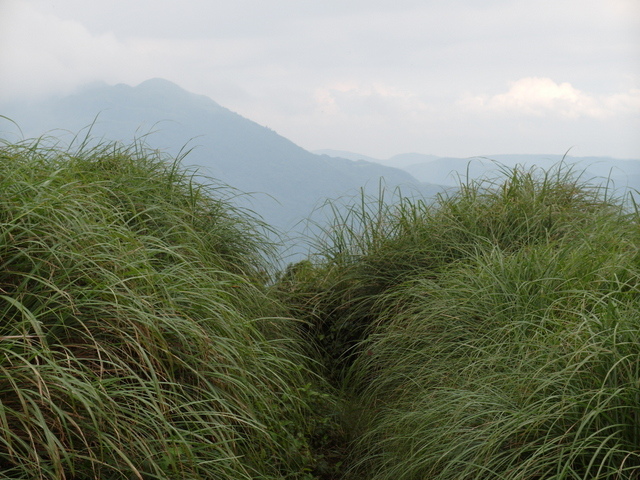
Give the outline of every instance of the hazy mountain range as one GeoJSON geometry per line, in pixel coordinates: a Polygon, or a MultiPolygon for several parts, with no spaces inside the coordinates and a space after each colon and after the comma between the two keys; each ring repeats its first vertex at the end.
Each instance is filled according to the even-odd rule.
{"type": "Polygon", "coordinates": [[[610,179],[617,188],[627,188],[640,189],[640,159],[620,159],[609,157],[575,157],[568,154],[496,154],[465,158],[445,157],[415,153],[400,154],[387,159],[377,159],[350,152],[334,150],[319,150],[314,153],[343,157],[355,161],[360,159],[385,165],[393,165],[404,170],[420,181],[446,186],[458,185],[460,178],[469,178],[491,177],[499,174],[502,167],[512,167],[520,165],[526,168],[535,166],[545,169],[551,168],[563,161],[586,182],[600,184],[610,179]]]}
{"type": "MultiPolygon", "coordinates": [[[[327,198],[357,194],[362,186],[369,193],[377,192],[381,177],[390,190],[400,185],[406,190],[431,195],[443,188],[457,183],[452,171],[475,177],[497,171],[496,164],[486,159],[446,158],[415,153],[404,154],[382,160],[342,151],[324,150],[312,153],[298,146],[275,132],[231,111],[205,96],[193,94],[166,80],[153,78],[137,86],[97,84],[88,86],[75,94],[31,102],[16,102],[0,105],[0,114],[17,122],[26,139],[48,134],[69,139],[79,132],[84,135],[88,126],[92,125],[90,135],[98,139],[117,140],[130,143],[133,138],[145,136],[145,143],[175,156],[183,149],[193,149],[184,160],[184,164],[202,167],[201,172],[243,192],[255,193],[249,201],[245,196],[240,200],[262,216],[270,224],[283,231],[300,230],[296,225],[327,198]]],[[[640,161],[592,157],[571,160],[579,163],[579,169],[586,169],[585,178],[611,176],[618,185],[640,186],[640,161]]],[[[506,165],[521,163],[548,167],[561,159],[563,155],[494,155],[489,157],[506,165]]],[[[0,138],[17,139],[17,128],[8,121],[0,119],[0,138]]]]}
{"type": "MultiPolygon", "coordinates": [[[[151,146],[176,156],[182,148],[193,149],[184,160],[185,164],[201,167],[203,173],[243,192],[253,193],[250,199],[243,197],[244,201],[270,224],[284,231],[290,230],[325,199],[346,195],[356,195],[361,187],[372,193],[378,190],[380,177],[391,189],[402,184],[432,194],[437,188],[422,183],[403,170],[366,161],[355,161],[311,153],[272,131],[221,106],[207,97],[193,94],[166,80],[153,79],[136,86],[99,84],[90,86],[75,94],[37,102],[0,105],[0,113],[16,122],[27,139],[47,134],[68,139],[92,124],[90,135],[97,139],[120,140],[128,144],[135,137],[145,136],[144,141],[151,146]]],[[[0,137],[15,138],[17,128],[7,121],[0,123],[0,137]]]]}

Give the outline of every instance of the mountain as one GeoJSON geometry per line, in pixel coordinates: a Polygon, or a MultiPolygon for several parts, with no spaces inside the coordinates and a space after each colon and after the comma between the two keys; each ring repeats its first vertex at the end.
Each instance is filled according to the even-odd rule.
{"type": "Polygon", "coordinates": [[[319,150],[314,150],[314,153],[322,155],[323,154],[331,156],[344,158],[356,161],[357,160],[363,160],[403,169],[416,164],[436,160],[440,157],[433,155],[428,155],[417,153],[407,153],[396,155],[387,159],[381,159],[368,156],[353,152],[327,149],[323,149],[319,150]]]}
{"type": "Polygon", "coordinates": [[[353,152],[339,150],[327,149],[322,149],[318,150],[314,150],[313,153],[320,155],[326,155],[331,157],[335,157],[347,159],[354,161],[362,160],[375,163],[384,164],[383,160],[371,157],[357,153],[353,152]]]}
{"type": "Polygon", "coordinates": [[[603,184],[609,180],[613,181],[614,187],[640,189],[640,160],[632,159],[619,159],[608,157],[577,157],[545,154],[535,155],[500,154],[480,157],[462,158],[442,157],[403,167],[404,170],[412,174],[417,180],[432,182],[444,185],[453,185],[457,183],[457,177],[474,179],[495,176],[503,166],[510,167],[520,165],[526,168],[536,166],[547,170],[562,161],[570,166],[576,174],[580,176],[583,181],[595,184],[603,184]]]}
{"type": "Polygon", "coordinates": [[[615,187],[636,189],[640,191],[640,159],[621,159],[601,156],[575,157],[570,155],[550,154],[499,154],[464,158],[458,157],[445,157],[416,153],[405,153],[385,159],[377,159],[356,153],[332,150],[320,150],[315,153],[329,153],[352,159],[364,159],[384,165],[398,167],[409,173],[421,182],[449,187],[457,185],[462,178],[478,179],[482,177],[496,177],[504,166],[511,168],[519,165],[525,168],[536,166],[547,170],[562,162],[571,167],[575,173],[581,177],[583,181],[601,185],[611,179],[615,187]]]}
{"type": "MultiPolygon", "coordinates": [[[[149,146],[176,156],[183,148],[192,150],[184,159],[185,164],[201,167],[202,172],[243,192],[257,192],[250,200],[242,196],[244,203],[261,215],[267,222],[283,231],[289,231],[325,199],[357,193],[362,186],[371,193],[378,190],[380,177],[390,189],[401,184],[433,193],[436,188],[423,185],[405,171],[364,160],[356,161],[308,152],[275,132],[223,107],[208,97],[187,92],[176,84],[162,79],[151,79],[137,86],[96,84],[87,87],[72,95],[54,98],[39,102],[0,105],[0,113],[16,122],[27,137],[36,137],[48,132],[55,137],[69,135],[64,130],[76,133],[90,125],[90,137],[131,142],[133,138],[142,136],[149,146]]],[[[11,126],[7,121],[0,130],[4,131],[11,126]]]]}

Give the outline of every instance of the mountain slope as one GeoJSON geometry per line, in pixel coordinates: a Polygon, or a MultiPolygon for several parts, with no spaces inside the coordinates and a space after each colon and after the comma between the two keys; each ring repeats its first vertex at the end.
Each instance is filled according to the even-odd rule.
{"type": "MultiPolygon", "coordinates": [[[[183,163],[202,167],[202,172],[244,192],[258,192],[249,205],[269,223],[283,230],[290,229],[324,199],[357,192],[363,186],[372,191],[378,188],[379,178],[384,177],[387,186],[408,185],[419,187],[420,183],[407,172],[365,161],[353,161],[310,153],[273,131],[226,109],[207,97],[188,92],[171,82],[161,79],[152,79],[133,87],[121,84],[114,86],[103,84],[90,86],[75,94],[29,105],[19,104],[0,106],[0,113],[14,120],[22,129],[27,137],[38,136],[55,128],[76,132],[92,124],[90,136],[127,142],[146,134],[145,141],[152,147],[176,155],[184,148],[192,150],[183,163]]],[[[54,130],[53,135],[58,136],[62,133],[54,130]]]]}
{"type": "Polygon", "coordinates": [[[434,159],[428,158],[416,164],[401,167],[421,181],[449,185],[457,184],[457,176],[475,178],[486,176],[495,176],[502,166],[513,167],[520,164],[526,168],[533,166],[548,169],[562,161],[573,167],[575,173],[580,175],[584,182],[603,183],[608,179],[612,180],[616,187],[640,188],[640,183],[638,179],[640,175],[640,160],[628,159],[618,159],[607,157],[575,157],[559,155],[545,155],[502,154],[483,157],[459,158],[446,157],[434,159]]]}
{"type": "Polygon", "coordinates": [[[494,177],[504,167],[514,168],[517,164],[527,168],[534,166],[547,170],[561,162],[571,166],[578,175],[586,182],[601,183],[610,178],[616,187],[640,189],[640,159],[623,159],[593,156],[584,157],[556,154],[502,154],[468,157],[440,157],[433,155],[414,153],[399,154],[387,159],[376,159],[355,153],[330,150],[320,150],[315,153],[326,152],[352,159],[364,159],[384,165],[397,167],[409,173],[421,182],[446,186],[458,185],[459,177],[475,179],[485,176],[494,177]]]}

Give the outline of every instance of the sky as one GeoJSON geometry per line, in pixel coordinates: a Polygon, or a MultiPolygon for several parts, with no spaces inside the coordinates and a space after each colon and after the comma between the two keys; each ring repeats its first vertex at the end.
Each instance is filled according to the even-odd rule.
{"type": "Polygon", "coordinates": [[[329,149],[350,151],[382,159],[408,152],[464,157],[504,153],[562,154],[569,150],[576,156],[602,155],[623,158],[640,158],[640,0],[137,0],[0,0],[0,102],[69,94],[84,85],[98,82],[136,84],[153,77],[165,78],[195,93],[207,95],[223,106],[272,129],[308,150],[329,149]]]}

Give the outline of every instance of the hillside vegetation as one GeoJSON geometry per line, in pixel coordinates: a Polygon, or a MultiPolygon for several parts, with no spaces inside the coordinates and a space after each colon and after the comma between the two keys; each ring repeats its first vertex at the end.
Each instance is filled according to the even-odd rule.
{"type": "Polygon", "coordinates": [[[280,271],[261,221],[227,200],[236,193],[182,168],[178,162],[136,144],[61,147],[41,141],[0,145],[0,479],[196,479],[555,480],[640,478],[640,217],[632,198],[618,199],[609,190],[586,185],[563,164],[550,171],[511,169],[494,181],[472,181],[434,199],[366,197],[350,204],[329,204],[333,220],[316,239],[308,259],[280,271]]]}
{"type": "Polygon", "coordinates": [[[298,478],[306,469],[309,455],[304,436],[311,417],[308,364],[286,309],[266,288],[269,246],[260,233],[260,224],[225,201],[226,189],[196,182],[191,173],[138,145],[126,148],[116,144],[70,149],[27,143],[0,148],[0,479],[209,479],[298,478]]]}
{"type": "Polygon", "coordinates": [[[499,181],[470,182],[432,202],[402,200],[390,206],[378,199],[343,209],[317,244],[318,258],[290,268],[286,289],[300,316],[307,319],[321,349],[329,378],[341,387],[348,401],[343,418],[351,433],[352,453],[347,478],[408,480],[427,479],[640,479],[640,231],[634,202],[627,206],[605,189],[583,186],[571,171],[561,165],[551,172],[508,170],[499,181]]]}

